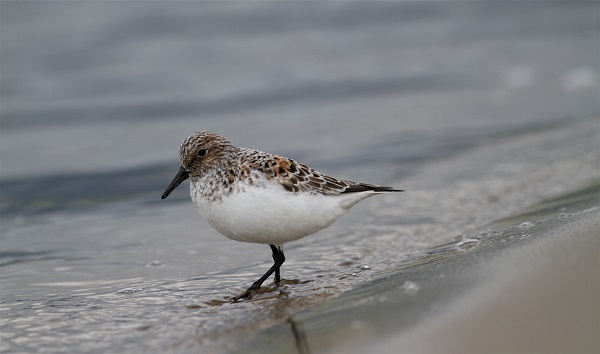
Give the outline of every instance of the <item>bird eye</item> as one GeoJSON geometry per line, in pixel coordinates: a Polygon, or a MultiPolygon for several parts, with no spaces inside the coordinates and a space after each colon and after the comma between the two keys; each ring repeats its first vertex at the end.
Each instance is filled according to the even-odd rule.
{"type": "Polygon", "coordinates": [[[205,149],[200,149],[197,151],[197,155],[200,157],[204,157],[207,154],[207,150],[205,149]]]}

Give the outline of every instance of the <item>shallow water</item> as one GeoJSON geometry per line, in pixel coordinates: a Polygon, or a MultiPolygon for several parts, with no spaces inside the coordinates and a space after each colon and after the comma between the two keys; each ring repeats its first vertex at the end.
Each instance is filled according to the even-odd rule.
{"type": "Polygon", "coordinates": [[[460,241],[473,230],[548,197],[579,187],[598,175],[598,15],[593,4],[433,3],[264,4],[2,3],[0,168],[0,348],[5,351],[92,352],[187,351],[220,352],[303,309],[368,281],[374,274],[438,245],[460,241]],[[245,288],[271,265],[270,251],[266,246],[235,243],[221,236],[198,217],[183,185],[166,200],[158,198],[177,169],[177,149],[181,140],[195,130],[216,130],[237,144],[290,156],[332,176],[404,188],[405,193],[371,198],[358,205],[326,231],[285,246],[287,260],[281,272],[287,284],[276,289],[267,281],[266,291],[251,301],[231,305],[225,301],[245,288]]]}

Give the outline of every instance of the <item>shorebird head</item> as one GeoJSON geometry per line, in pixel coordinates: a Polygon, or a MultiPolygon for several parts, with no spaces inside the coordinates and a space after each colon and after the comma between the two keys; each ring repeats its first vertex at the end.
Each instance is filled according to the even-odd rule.
{"type": "Polygon", "coordinates": [[[165,199],[177,186],[189,177],[194,178],[198,178],[209,170],[218,166],[227,161],[229,156],[235,153],[236,147],[231,144],[227,139],[213,132],[196,132],[184,140],[181,145],[179,151],[180,169],[163,194],[161,199],[165,199]]]}

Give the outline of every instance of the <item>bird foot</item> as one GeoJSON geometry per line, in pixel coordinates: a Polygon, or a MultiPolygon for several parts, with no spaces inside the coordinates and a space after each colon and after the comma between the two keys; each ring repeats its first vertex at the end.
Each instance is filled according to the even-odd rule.
{"type": "Polygon", "coordinates": [[[254,283],[251,287],[237,296],[233,297],[228,301],[233,302],[237,302],[242,299],[246,299],[248,300],[252,298],[258,291],[261,285],[257,286],[254,283]]]}
{"type": "Polygon", "coordinates": [[[239,295],[234,297],[230,298],[229,302],[237,302],[242,299],[250,299],[255,295],[256,291],[257,290],[252,290],[248,289],[239,295]]]}

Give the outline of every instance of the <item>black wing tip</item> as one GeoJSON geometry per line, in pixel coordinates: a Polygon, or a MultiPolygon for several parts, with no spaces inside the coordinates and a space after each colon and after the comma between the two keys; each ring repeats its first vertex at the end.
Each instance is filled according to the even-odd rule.
{"type": "Polygon", "coordinates": [[[379,187],[377,188],[370,189],[377,192],[404,192],[405,190],[394,189],[393,187],[381,187],[377,186],[379,187]]]}
{"type": "Polygon", "coordinates": [[[393,187],[374,185],[363,183],[360,183],[352,185],[351,186],[342,192],[343,193],[361,192],[365,191],[384,192],[404,192],[404,190],[396,189],[393,187]]]}

